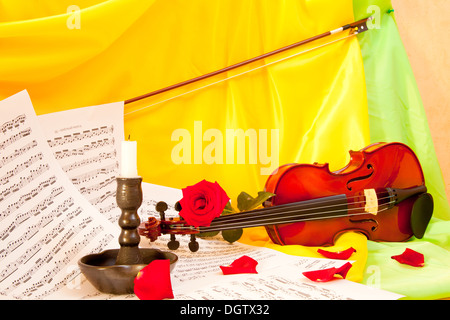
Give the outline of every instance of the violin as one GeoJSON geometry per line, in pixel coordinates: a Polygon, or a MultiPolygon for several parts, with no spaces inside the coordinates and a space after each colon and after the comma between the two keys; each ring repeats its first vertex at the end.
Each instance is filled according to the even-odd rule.
{"type": "Polygon", "coordinates": [[[350,151],[350,161],[346,166],[336,171],[331,172],[328,164],[287,164],[280,167],[267,179],[264,190],[276,195],[266,201],[263,208],[218,217],[212,220],[209,227],[195,227],[187,225],[182,218],[165,219],[164,213],[168,206],[158,202],[157,209],[161,215],[161,220],[151,217],[138,228],[140,234],[154,241],[160,234],[171,234],[169,249],[176,249],[178,245],[174,235],[191,234],[190,250],[194,251],[198,250],[198,244],[195,240],[195,235],[202,232],[252,227],[264,226],[270,238],[275,244],[284,245],[324,246],[333,245],[338,237],[348,231],[360,232],[372,241],[405,241],[413,237],[422,238],[433,213],[433,198],[427,191],[420,162],[414,152],[404,144],[396,142],[372,144],[358,151],[350,151]]]}

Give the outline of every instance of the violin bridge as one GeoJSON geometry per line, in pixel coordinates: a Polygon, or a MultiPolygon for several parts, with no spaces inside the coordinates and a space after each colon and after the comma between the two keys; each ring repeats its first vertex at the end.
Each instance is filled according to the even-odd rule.
{"type": "Polygon", "coordinates": [[[370,214],[377,215],[378,211],[378,198],[375,189],[364,189],[365,203],[365,211],[370,214]]]}

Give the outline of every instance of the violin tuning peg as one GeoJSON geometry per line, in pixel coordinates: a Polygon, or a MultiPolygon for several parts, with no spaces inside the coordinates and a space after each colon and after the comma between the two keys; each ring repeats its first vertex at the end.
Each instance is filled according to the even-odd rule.
{"type": "Polygon", "coordinates": [[[176,202],[174,206],[175,210],[179,212],[180,212],[182,208],[180,203],[178,202],[176,202]]]}
{"type": "Polygon", "coordinates": [[[177,241],[174,234],[171,234],[170,236],[170,240],[167,245],[170,250],[176,250],[178,249],[180,244],[179,241],[177,241]]]}
{"type": "Polygon", "coordinates": [[[195,252],[198,251],[199,247],[199,243],[196,241],[196,237],[193,233],[191,236],[191,241],[190,239],[189,245],[188,245],[191,252],[195,252]]]}
{"type": "Polygon", "coordinates": [[[159,212],[161,220],[165,220],[165,212],[168,208],[167,202],[161,201],[157,203],[155,207],[158,212],[159,212]]]}

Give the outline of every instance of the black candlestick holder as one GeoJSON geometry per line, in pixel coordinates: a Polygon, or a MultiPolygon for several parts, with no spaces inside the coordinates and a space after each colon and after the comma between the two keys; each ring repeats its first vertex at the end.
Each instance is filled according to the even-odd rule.
{"type": "Polygon", "coordinates": [[[117,177],[117,186],[116,199],[118,206],[122,211],[118,224],[121,228],[121,232],[118,239],[120,245],[119,249],[107,250],[97,254],[91,254],[83,257],[78,262],[80,269],[92,285],[102,293],[123,294],[134,293],[134,280],[139,271],[154,260],[163,259],[170,259],[170,268],[172,271],[178,259],[175,254],[156,249],[146,248],[139,248],[140,236],[137,229],[140,223],[140,219],[137,212],[142,202],[142,189],[141,185],[142,181],[142,177],[130,178],[117,177]]]}
{"type": "Polygon", "coordinates": [[[119,237],[119,241],[120,247],[116,261],[116,265],[127,265],[142,264],[143,260],[139,249],[140,237],[137,228],[140,224],[140,219],[137,211],[142,203],[142,190],[141,186],[142,178],[138,177],[139,178],[117,178],[117,186],[116,199],[118,206],[122,211],[122,213],[119,219],[119,225],[122,230],[119,237]]]}

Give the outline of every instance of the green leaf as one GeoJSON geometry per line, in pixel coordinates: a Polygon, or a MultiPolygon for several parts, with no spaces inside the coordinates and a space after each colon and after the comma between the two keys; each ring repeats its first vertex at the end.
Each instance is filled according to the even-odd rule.
{"type": "Polygon", "coordinates": [[[225,215],[229,214],[234,213],[236,212],[234,208],[231,206],[231,202],[228,202],[225,207],[222,213],[224,215],[225,215]]]}
{"type": "Polygon", "coordinates": [[[231,243],[232,243],[239,240],[243,233],[243,229],[234,229],[230,230],[223,230],[222,233],[222,237],[227,241],[231,243]]]}
{"type": "Polygon", "coordinates": [[[201,238],[208,237],[213,237],[217,235],[220,231],[212,231],[208,232],[202,232],[195,235],[199,237],[201,238]]]}
{"type": "Polygon", "coordinates": [[[276,196],[273,193],[260,191],[259,193],[258,191],[258,197],[254,198],[247,193],[245,192],[241,192],[238,197],[237,200],[237,204],[239,211],[246,211],[251,210],[259,206],[265,201],[271,197],[276,196]]]}

